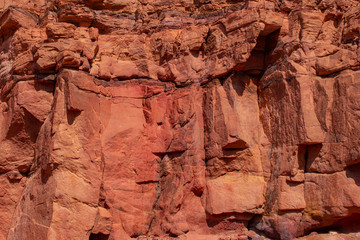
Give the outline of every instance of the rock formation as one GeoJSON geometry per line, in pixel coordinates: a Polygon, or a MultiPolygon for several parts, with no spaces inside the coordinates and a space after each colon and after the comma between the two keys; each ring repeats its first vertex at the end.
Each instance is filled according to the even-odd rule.
{"type": "Polygon", "coordinates": [[[1,92],[0,113],[0,238],[9,240],[84,239],[120,240],[125,239],[277,239],[288,240],[308,235],[305,239],[359,239],[360,222],[360,0],[147,0],[0,0],[0,86],[1,92]]]}

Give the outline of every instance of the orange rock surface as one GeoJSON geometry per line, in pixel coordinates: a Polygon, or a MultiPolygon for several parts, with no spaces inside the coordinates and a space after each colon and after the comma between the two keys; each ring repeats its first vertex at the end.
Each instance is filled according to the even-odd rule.
{"type": "Polygon", "coordinates": [[[191,239],[241,240],[282,239],[359,239],[360,219],[360,0],[111,0],[0,0],[0,154],[0,240],[56,240],[191,239]]]}

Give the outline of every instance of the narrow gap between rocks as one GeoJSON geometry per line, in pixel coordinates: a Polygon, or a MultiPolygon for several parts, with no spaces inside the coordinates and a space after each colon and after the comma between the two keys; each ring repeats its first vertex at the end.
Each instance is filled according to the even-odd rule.
{"type": "Polygon", "coordinates": [[[322,143],[314,143],[310,144],[299,144],[298,147],[298,158],[299,168],[300,170],[304,170],[305,174],[307,172],[311,172],[310,168],[312,164],[318,156],[320,152],[322,147],[322,143]]]}

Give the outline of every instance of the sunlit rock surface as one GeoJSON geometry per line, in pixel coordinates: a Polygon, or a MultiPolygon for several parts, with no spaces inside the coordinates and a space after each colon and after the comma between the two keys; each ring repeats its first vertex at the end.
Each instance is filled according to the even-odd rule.
{"type": "Polygon", "coordinates": [[[0,0],[0,86],[1,90],[0,117],[0,239],[15,240],[74,239],[78,240],[167,239],[215,239],[219,240],[272,239],[359,239],[360,223],[360,2],[356,0],[257,0],[150,0],[0,0]]]}

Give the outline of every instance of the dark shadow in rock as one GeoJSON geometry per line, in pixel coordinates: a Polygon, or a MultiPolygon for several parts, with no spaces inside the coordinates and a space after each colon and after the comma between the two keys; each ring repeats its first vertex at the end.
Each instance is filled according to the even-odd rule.
{"type": "Polygon", "coordinates": [[[37,75],[36,76],[36,80],[34,84],[34,88],[38,91],[45,91],[54,94],[55,90],[55,83],[56,85],[55,75],[49,74],[39,74],[37,75]]]}
{"type": "Polygon", "coordinates": [[[18,183],[21,181],[22,177],[23,177],[21,173],[15,172],[10,172],[6,173],[8,179],[11,184],[18,183]]]}
{"type": "Polygon", "coordinates": [[[76,118],[77,117],[81,114],[81,111],[67,111],[67,120],[69,125],[71,125],[75,122],[74,121],[76,118]]]}
{"type": "Polygon", "coordinates": [[[236,149],[236,150],[238,149],[243,150],[249,147],[247,143],[244,141],[240,139],[234,142],[229,143],[223,147],[223,149],[232,150],[232,149],[236,149]]]}
{"type": "Polygon", "coordinates": [[[35,143],[39,132],[42,125],[42,122],[35,117],[28,111],[24,108],[23,109],[24,117],[25,129],[31,140],[31,141],[35,143]]]}
{"type": "Polygon", "coordinates": [[[52,174],[54,170],[58,167],[58,164],[55,164],[51,163],[53,164],[47,163],[49,164],[45,164],[41,166],[41,180],[43,184],[46,184],[48,180],[52,174]]]}
{"type": "Polygon", "coordinates": [[[299,144],[298,147],[298,158],[299,168],[300,170],[304,170],[304,172],[311,172],[311,170],[310,169],[312,164],[315,160],[318,157],[323,145],[321,144],[323,143],[305,143],[303,144],[299,144]]]}
{"type": "Polygon", "coordinates": [[[23,108],[22,109],[22,115],[20,112],[16,112],[13,117],[6,137],[8,139],[15,138],[23,142],[24,144],[30,137],[31,142],[35,143],[42,124],[39,120],[32,115],[27,109],[23,108]],[[27,134],[25,135],[21,133],[24,129],[27,134]]]}
{"type": "Polygon", "coordinates": [[[222,148],[223,155],[222,160],[228,161],[231,160],[236,159],[239,153],[244,151],[244,150],[249,148],[249,145],[244,141],[240,139],[239,140],[229,143],[222,148]]]}
{"type": "MultiPolygon", "coordinates": [[[[356,185],[360,186],[360,163],[354,165],[352,165],[348,167],[345,169],[346,173],[346,175],[348,178],[352,178],[355,181],[356,185]]],[[[359,224],[360,226],[360,222],[359,220],[359,224]]]]}
{"type": "Polygon", "coordinates": [[[344,233],[348,233],[359,232],[360,230],[360,213],[354,213],[350,215],[336,220],[330,225],[311,230],[311,231],[308,232],[326,233],[333,232],[344,233]]]}
{"type": "Polygon", "coordinates": [[[91,233],[89,239],[90,240],[107,240],[109,239],[109,235],[107,235],[100,233],[96,233],[98,234],[91,233]]]}

